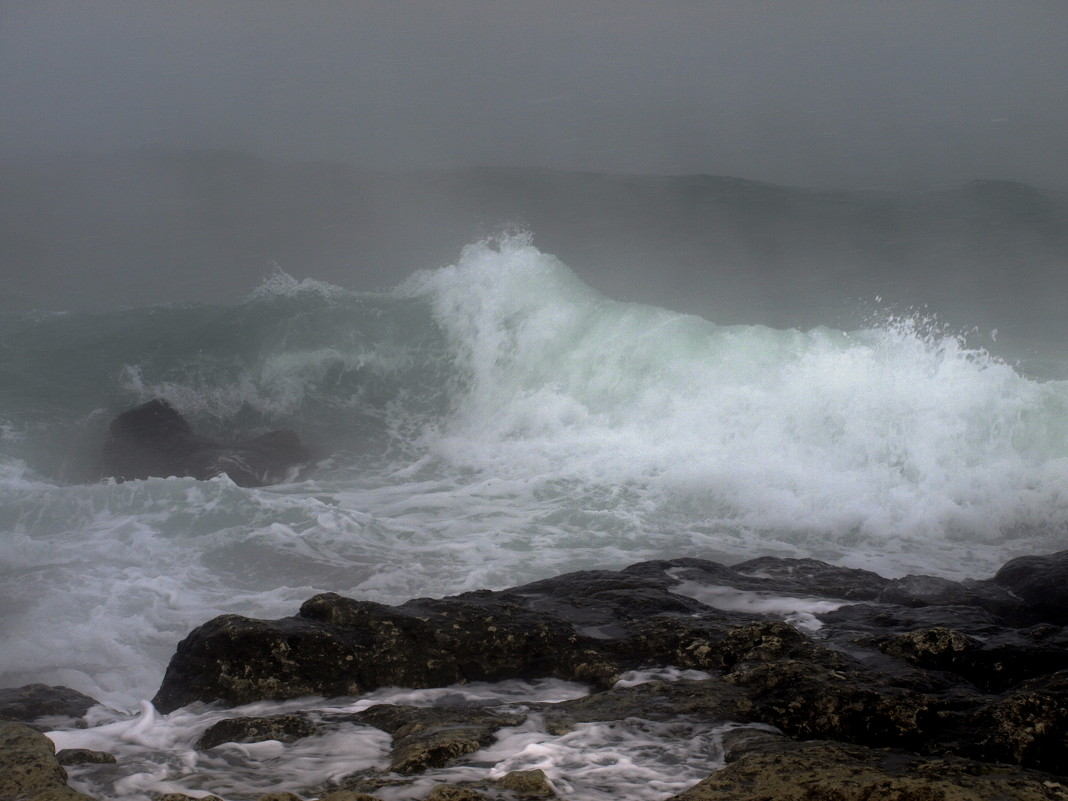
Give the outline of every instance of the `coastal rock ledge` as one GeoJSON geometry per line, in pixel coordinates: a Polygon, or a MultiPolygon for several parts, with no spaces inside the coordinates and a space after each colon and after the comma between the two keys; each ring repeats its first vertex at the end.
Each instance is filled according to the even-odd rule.
{"type": "MultiPolygon", "coordinates": [[[[499,591],[482,590],[440,599],[418,598],[395,607],[323,593],[305,601],[297,615],[270,622],[226,614],[199,627],[178,645],[153,704],[164,714],[198,701],[234,705],[311,696],[356,696],[383,687],[433,688],[474,681],[553,678],[583,682],[592,692],[576,700],[498,707],[377,705],[356,713],[289,712],[270,718],[231,717],[207,730],[197,747],[204,751],[224,742],[296,741],[344,723],[380,728],[393,738],[389,765],[307,788],[304,797],[338,801],[392,797],[434,768],[453,768],[533,713],[549,735],[564,735],[582,724],[637,719],[686,727],[723,724],[721,769],[674,797],[675,801],[783,799],[787,801],[953,801],[957,799],[1068,799],[1068,604],[1068,552],[1011,560],[992,579],[957,582],[923,575],[895,579],[806,559],[759,558],[731,566],[694,558],[642,562],[618,571],[582,571],[499,591]]],[[[501,778],[436,785],[427,797],[436,801],[553,797],[553,775],[515,770],[501,778]]]]}
{"type": "MultiPolygon", "coordinates": [[[[427,688],[465,682],[551,677],[588,683],[595,693],[576,701],[542,706],[548,725],[564,732],[578,723],[637,717],[660,721],[680,718],[746,722],[779,731],[761,735],[761,748],[725,753],[729,766],[706,780],[714,795],[695,787],[679,798],[764,798],[739,788],[753,785],[760,770],[812,791],[772,794],[782,798],[869,798],[842,787],[897,786],[895,798],[1068,798],[1062,778],[1068,771],[1068,608],[1068,552],[1011,560],[992,579],[957,582],[923,575],[889,580],[868,571],[838,567],[817,561],[764,557],[732,566],[690,558],[639,563],[619,571],[580,571],[500,591],[477,591],[441,599],[419,598],[394,607],[322,593],[306,601],[296,616],[268,622],[226,614],[200,627],[179,644],[154,703],[164,713],[195,701],[237,704],[310,696],[351,696],[388,686],[427,688]],[[669,666],[707,674],[700,679],[616,686],[625,671],[669,666]]],[[[408,772],[456,761],[491,736],[471,737],[468,748],[440,746],[437,760],[413,758],[413,730],[440,737],[442,727],[410,725],[423,712],[397,710],[403,725],[373,711],[361,714],[364,722],[403,735],[393,762],[408,772]]],[[[453,710],[448,727],[463,728],[464,711],[453,710]]],[[[473,710],[469,729],[484,725],[485,711],[473,710]]],[[[372,792],[375,784],[355,779],[349,789],[372,792]]]]}

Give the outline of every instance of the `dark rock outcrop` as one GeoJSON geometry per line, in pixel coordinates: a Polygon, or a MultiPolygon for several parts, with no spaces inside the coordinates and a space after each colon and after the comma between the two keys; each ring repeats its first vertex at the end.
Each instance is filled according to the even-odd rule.
{"type": "Polygon", "coordinates": [[[998,571],[993,580],[994,584],[1009,591],[1031,609],[1035,615],[1043,621],[1061,625],[1068,624],[1068,551],[1062,551],[1051,555],[1019,557],[1007,563],[998,571]]]}
{"type": "Polygon", "coordinates": [[[52,686],[38,683],[26,685],[16,688],[0,688],[0,720],[12,720],[30,724],[45,718],[58,718],[77,719],[83,717],[87,711],[98,703],[95,699],[64,686],[52,686]]]}
{"type": "Polygon", "coordinates": [[[727,753],[728,766],[683,793],[673,796],[670,801],[860,801],[1063,801],[1066,788],[1046,774],[1006,765],[993,765],[947,756],[926,758],[894,750],[881,750],[826,741],[788,742],[766,735],[727,753]]]}
{"type": "MultiPolygon", "coordinates": [[[[587,683],[595,692],[578,700],[501,709],[376,706],[357,714],[321,716],[316,726],[350,722],[376,726],[393,734],[390,774],[366,770],[342,784],[345,791],[374,792],[432,767],[451,766],[488,744],[500,727],[517,725],[532,711],[550,735],[564,735],[584,723],[638,719],[706,726],[734,720],[749,725],[728,747],[728,767],[677,798],[782,799],[1063,799],[1068,759],[1068,635],[1050,598],[1065,556],[1010,562],[994,580],[958,582],[917,575],[894,580],[810,560],[762,558],[731,567],[693,558],[640,563],[620,571],[583,571],[496,592],[482,590],[442,599],[417,598],[395,607],[323,593],[306,601],[296,616],[271,622],[226,615],[195,629],[178,647],[154,702],[164,713],[198,700],[241,704],[264,699],[356,695],[385,686],[436,687],[471,681],[553,677],[587,683]],[[626,670],[670,667],[702,671],[686,680],[615,684],[626,670]]],[[[487,780],[442,787],[439,796],[511,798],[517,791],[487,780]]]]}
{"type": "Polygon", "coordinates": [[[103,474],[122,480],[142,479],[153,477],[187,476],[203,480],[225,473],[238,485],[254,487],[283,481],[293,470],[310,461],[311,455],[295,432],[287,430],[272,431],[250,439],[231,442],[220,442],[195,434],[187,421],[165,400],[155,399],[119,415],[111,422],[102,453],[103,474]]]}
{"type": "Polygon", "coordinates": [[[230,718],[219,721],[207,729],[201,736],[196,745],[197,750],[207,750],[225,742],[247,743],[275,740],[288,743],[314,734],[318,731],[314,723],[302,715],[277,715],[268,717],[252,717],[230,718]]]}

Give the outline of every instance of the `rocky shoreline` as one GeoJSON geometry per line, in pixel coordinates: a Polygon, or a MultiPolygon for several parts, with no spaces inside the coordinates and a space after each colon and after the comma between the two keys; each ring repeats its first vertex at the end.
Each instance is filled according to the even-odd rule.
{"type": "MultiPolygon", "coordinates": [[[[415,599],[394,607],[325,593],[307,600],[295,616],[266,622],[227,614],[201,625],[179,644],[153,703],[162,714],[198,702],[234,707],[258,701],[361,695],[385,687],[433,688],[473,682],[552,678],[587,684],[592,693],[579,699],[506,706],[381,704],[348,714],[296,710],[279,716],[226,718],[201,733],[195,747],[204,752],[226,743],[297,742],[343,724],[377,728],[392,737],[389,766],[307,786],[300,797],[347,801],[403,797],[464,801],[565,796],[566,778],[537,770],[485,771],[485,778],[427,784],[426,770],[464,765],[505,731],[536,718],[547,733],[564,735],[586,724],[612,722],[678,723],[676,737],[692,736],[692,726],[724,725],[717,736],[724,767],[670,798],[674,801],[784,799],[840,801],[962,799],[1068,799],[1068,557],[1068,552],[1014,559],[989,580],[957,582],[922,575],[894,579],[816,561],[764,557],[732,566],[691,558],[638,563],[622,570],[573,573],[501,591],[478,591],[441,599],[415,599]],[[650,671],[641,684],[620,679],[640,670],[650,671]]],[[[59,704],[64,688],[34,687],[0,691],[0,720],[0,745],[0,800],[88,798],[70,789],[48,741],[33,727],[55,727],[55,714],[80,718],[93,700],[64,695],[73,706],[59,704]],[[24,701],[35,694],[49,707],[24,701]]],[[[107,754],[60,754],[83,775],[107,754]]]]}

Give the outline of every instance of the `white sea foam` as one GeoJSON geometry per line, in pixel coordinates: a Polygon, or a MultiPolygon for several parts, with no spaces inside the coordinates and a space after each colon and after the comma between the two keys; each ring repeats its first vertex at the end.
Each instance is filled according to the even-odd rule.
{"type": "MultiPolygon", "coordinates": [[[[553,703],[581,697],[589,691],[584,686],[559,680],[511,681],[421,690],[386,688],[356,699],[296,699],[285,703],[262,702],[231,709],[195,704],[164,716],[144,702],[135,714],[96,708],[89,714],[90,727],[49,733],[57,748],[85,748],[113,753],[123,768],[93,766],[71,769],[74,786],[101,798],[138,799],[165,792],[216,793],[228,799],[243,799],[270,791],[308,792],[309,788],[340,781],[365,768],[384,769],[388,764],[390,736],[372,727],[330,721],[330,715],[362,711],[375,704],[486,706],[522,711],[531,703],[553,703]],[[202,752],[194,745],[209,727],[227,717],[276,715],[296,711],[308,713],[320,724],[321,733],[288,744],[273,740],[256,743],[224,743],[202,752]]],[[[493,744],[470,756],[462,766],[428,771],[421,779],[376,793],[385,799],[421,799],[435,782],[497,779],[512,770],[543,769],[562,797],[593,801],[626,791],[630,797],[655,801],[677,792],[722,766],[721,734],[733,726],[685,721],[658,723],[635,718],[600,724],[581,724],[567,735],[548,734],[541,714],[530,713],[523,725],[501,729],[493,744]],[[636,796],[627,788],[640,783],[636,796]]],[[[697,672],[667,669],[655,675],[631,675],[632,682],[707,677],[697,672]]]]}
{"type": "Polygon", "coordinates": [[[823,625],[816,615],[837,610],[848,603],[822,599],[784,595],[770,592],[738,590],[732,587],[707,585],[691,581],[684,581],[671,588],[672,592],[692,598],[712,607],[726,611],[736,611],[780,617],[785,621],[808,631],[818,631],[823,625]]]}
{"type": "Polygon", "coordinates": [[[893,575],[911,572],[984,578],[1010,557],[1068,548],[1068,384],[1030,379],[959,338],[905,318],[858,331],[782,331],[756,326],[726,326],[648,306],[613,302],[581,283],[567,267],[519,237],[467,247],[456,265],[414,276],[390,295],[365,296],[282,280],[235,307],[178,307],[32,320],[6,329],[5,374],[13,377],[0,407],[0,685],[41,681],[75,687],[129,714],[154,693],[174,645],[194,627],[223,612],[267,618],[291,615],[314,592],[329,591],[385,602],[508,586],[575,569],[621,567],[644,559],[695,556],[732,561],[763,554],[822,559],[893,575]],[[206,434],[292,426],[321,452],[321,463],[297,483],[262,489],[241,489],[225,478],[72,483],[66,473],[75,446],[98,449],[109,415],[157,393],[168,397],[206,434]]]}
{"type": "Polygon", "coordinates": [[[681,669],[671,666],[625,671],[613,686],[613,688],[623,688],[635,686],[646,683],[661,681],[700,680],[708,679],[713,676],[707,672],[689,669],[681,669]]]}
{"type": "Polygon", "coordinates": [[[537,497],[560,495],[561,506],[589,513],[598,492],[608,492],[607,523],[617,530],[631,522],[643,533],[669,527],[695,545],[718,539],[721,545],[814,555],[895,572],[916,567],[969,570],[990,560],[1006,542],[1021,535],[1049,547],[1065,541],[1068,499],[1063,490],[1068,469],[1068,387],[1062,382],[1035,382],[960,340],[906,319],[867,331],[780,331],[750,326],[725,327],[652,307],[610,302],[585,287],[560,263],[521,241],[508,240],[497,251],[485,244],[471,247],[456,266],[412,279],[406,290],[430,297],[440,323],[453,342],[467,391],[431,448],[449,463],[502,479],[523,478],[537,497]]]}
{"type": "Polygon", "coordinates": [[[724,766],[722,740],[724,732],[736,727],[732,724],[716,725],[680,720],[663,723],[634,718],[604,723],[585,723],[576,725],[573,731],[562,736],[550,737],[539,731],[539,721],[533,715],[526,725],[500,733],[496,744],[474,755],[496,763],[488,774],[490,778],[499,778],[513,770],[542,770],[561,797],[594,801],[606,801],[622,797],[657,801],[682,791],[724,766]]]}

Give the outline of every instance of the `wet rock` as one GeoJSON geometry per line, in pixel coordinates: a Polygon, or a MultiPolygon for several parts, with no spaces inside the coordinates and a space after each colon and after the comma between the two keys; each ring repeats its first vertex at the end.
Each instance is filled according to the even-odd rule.
{"type": "Polygon", "coordinates": [[[223,700],[235,706],[258,700],[291,698],[306,695],[342,696],[359,694],[370,688],[361,683],[359,674],[345,668],[366,655],[366,648],[361,648],[359,632],[340,629],[302,618],[288,618],[277,621],[258,621],[226,614],[197,629],[179,644],[176,656],[172,659],[162,686],[152,702],[164,714],[195,700],[223,700]]]}
{"type": "Polygon", "coordinates": [[[426,801],[487,801],[487,797],[481,793],[471,788],[458,786],[449,784],[441,784],[434,787],[426,798],[426,801]]]}
{"type": "Polygon", "coordinates": [[[259,796],[257,801],[305,801],[299,795],[289,792],[273,792],[259,796]]]}
{"type": "Polygon", "coordinates": [[[199,797],[195,797],[180,793],[175,792],[156,795],[153,801],[224,801],[219,796],[213,795],[208,795],[199,797]]]}
{"type": "Polygon", "coordinates": [[[577,723],[602,722],[637,717],[654,721],[668,721],[682,717],[700,717],[713,720],[753,720],[759,714],[757,707],[743,691],[717,678],[703,681],[651,682],[592,694],[578,699],[547,705],[540,708],[546,722],[546,730],[558,736],[572,731],[577,723]]]}
{"type": "Polygon", "coordinates": [[[889,582],[877,599],[883,603],[909,607],[952,606],[972,607],[986,610],[999,617],[1014,619],[1025,615],[1025,607],[1018,598],[1004,588],[994,583],[976,581],[958,582],[938,577],[910,575],[889,582]]]}
{"type": "Polygon", "coordinates": [[[547,613],[539,613],[506,599],[500,601],[475,594],[437,601],[422,598],[394,608],[324,593],[305,602],[298,616],[270,622],[225,615],[199,628],[180,643],[153,703],[164,713],[196,700],[223,700],[235,705],[265,699],[280,699],[311,695],[355,695],[385,686],[432,687],[465,681],[552,677],[614,681],[618,669],[589,650],[573,629],[547,613]]]}
{"type": "Polygon", "coordinates": [[[20,801],[39,798],[51,801],[93,801],[89,797],[68,788],[66,772],[56,759],[53,744],[45,735],[35,729],[17,722],[0,722],[0,798],[4,801],[20,801]]]}
{"type": "Polygon", "coordinates": [[[510,791],[520,798],[548,798],[556,796],[556,792],[543,770],[538,769],[531,770],[517,770],[511,771],[497,780],[497,786],[510,791]]]}
{"type": "Polygon", "coordinates": [[[1030,681],[1003,697],[983,706],[967,717],[966,732],[975,734],[966,739],[966,753],[985,760],[1020,764],[1062,774],[1068,772],[1068,670],[1030,681]]]}
{"type": "Polygon", "coordinates": [[[526,718],[525,714],[502,714],[475,708],[428,708],[381,704],[350,716],[352,720],[384,730],[392,735],[393,745],[390,757],[390,769],[399,773],[409,774],[447,765],[492,743],[496,732],[502,727],[520,725],[526,718]]]}
{"type": "Polygon", "coordinates": [[[30,723],[46,717],[68,718],[81,718],[92,707],[98,703],[95,699],[63,686],[52,686],[38,683],[25,685],[17,688],[0,688],[0,719],[13,720],[30,723]]]}
{"type": "Polygon", "coordinates": [[[928,670],[948,671],[957,674],[985,692],[999,692],[1012,688],[1022,681],[1068,668],[1068,649],[1057,642],[1044,643],[1042,637],[1035,638],[1029,631],[1019,632],[1002,631],[979,639],[944,626],[918,629],[889,637],[875,639],[874,643],[881,651],[928,670]]]}
{"type": "Polygon", "coordinates": [[[340,790],[327,793],[319,797],[319,801],[381,801],[376,797],[365,793],[355,792],[347,790],[340,790]]]}
{"type": "Polygon", "coordinates": [[[105,752],[86,749],[64,749],[56,752],[56,758],[59,764],[66,766],[86,764],[116,764],[116,758],[112,754],[105,752]]]}
{"type": "Polygon", "coordinates": [[[726,675],[725,681],[744,689],[759,711],[756,719],[775,726],[797,738],[832,738],[852,742],[923,748],[931,735],[939,731],[938,712],[951,710],[950,704],[933,696],[897,686],[887,677],[853,671],[848,672],[830,669],[799,660],[786,660],[743,668],[726,675]]]}
{"type": "Polygon", "coordinates": [[[870,601],[878,598],[890,581],[871,571],[836,566],[812,559],[796,559],[769,557],[759,557],[733,566],[733,572],[749,578],[758,579],[760,583],[740,588],[768,590],[786,593],[803,593],[832,598],[855,601],[870,601]]]}
{"type": "Polygon", "coordinates": [[[197,750],[207,750],[225,742],[248,743],[276,740],[287,743],[315,734],[318,727],[301,715],[286,714],[267,717],[246,717],[225,719],[214,724],[205,731],[196,744],[197,750]]]}
{"type": "Polygon", "coordinates": [[[1005,564],[996,574],[992,582],[1009,591],[1027,605],[1033,622],[1045,622],[1063,625],[1068,624],[1068,551],[1062,551],[1051,555],[1019,557],[1005,564]]]}
{"type": "Polygon", "coordinates": [[[254,621],[229,614],[198,628],[180,643],[153,703],[164,713],[190,702],[222,700],[232,704],[313,695],[355,695],[385,686],[434,687],[458,682],[551,677],[586,682],[599,687],[610,687],[624,671],[648,665],[666,665],[705,670],[723,669],[743,660],[778,658],[794,651],[816,652],[813,645],[792,627],[757,616],[725,612],[669,591],[676,582],[662,572],[658,579],[609,571],[586,571],[499,592],[476,592],[439,600],[417,599],[396,607],[345,598],[328,592],[304,603],[298,616],[275,621],[254,621]]]}
{"type": "Polygon", "coordinates": [[[369,795],[377,800],[380,795],[397,795],[391,788],[404,788],[410,786],[412,778],[389,772],[384,773],[371,769],[365,769],[345,777],[339,786],[333,783],[319,794],[353,793],[358,796],[369,795]]]}
{"type": "Polygon", "coordinates": [[[894,750],[878,750],[859,746],[815,741],[799,743],[765,740],[747,749],[737,749],[730,764],[690,789],[672,797],[671,801],[887,801],[1062,801],[1068,797],[1068,787],[1049,774],[1003,765],[993,765],[952,757],[925,758],[894,750]]]}
{"type": "MultiPolygon", "coordinates": [[[[586,698],[539,708],[551,733],[566,733],[579,723],[639,717],[664,721],[690,715],[705,722],[731,720],[771,725],[797,740],[817,739],[1011,763],[1052,772],[1067,771],[1065,676],[1068,672],[1068,633],[1057,623],[1034,624],[1035,603],[1006,596],[1007,588],[989,582],[954,582],[917,576],[894,580],[811,561],[766,558],[730,567],[694,558],[645,562],[620,571],[583,571],[500,591],[479,591],[441,599],[416,599],[395,607],[323,593],[308,600],[296,616],[267,622],[226,615],[200,627],[180,644],[155,701],[164,713],[194,700],[237,703],[311,695],[354,695],[385,686],[432,687],[468,681],[553,677],[587,683],[595,692],[586,698]],[[815,615],[824,627],[817,632],[799,630],[768,612],[739,612],[729,596],[732,587],[743,593],[780,593],[768,609],[811,608],[812,599],[833,598],[845,605],[815,615]],[[702,681],[660,682],[610,689],[625,670],[669,666],[711,674],[702,681]]],[[[393,769],[410,773],[451,762],[487,744],[501,722],[485,710],[429,711],[395,707],[360,714],[394,735],[393,769]]],[[[346,789],[372,792],[383,785],[371,775],[354,778],[346,789]]],[[[494,788],[476,788],[493,798],[494,788]]]]}
{"type": "Polygon", "coordinates": [[[103,445],[101,464],[104,475],[126,480],[154,477],[187,476],[203,480],[225,473],[238,485],[254,487],[283,481],[290,471],[310,461],[311,454],[294,432],[286,430],[273,431],[250,439],[231,442],[219,442],[195,434],[187,421],[165,400],[155,399],[119,415],[110,424],[108,436],[103,445]]]}
{"type": "Polygon", "coordinates": [[[972,654],[981,649],[981,644],[978,640],[946,627],[941,626],[928,629],[921,629],[894,636],[880,643],[881,650],[922,666],[940,669],[955,664],[964,654],[972,654]]]}

